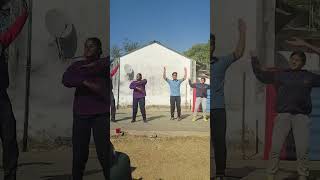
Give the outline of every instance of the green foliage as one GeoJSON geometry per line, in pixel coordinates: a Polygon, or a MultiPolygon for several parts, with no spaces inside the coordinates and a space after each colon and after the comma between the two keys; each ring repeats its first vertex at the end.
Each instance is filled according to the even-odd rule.
{"type": "Polygon", "coordinates": [[[210,52],[210,46],[209,42],[207,43],[202,43],[193,45],[192,47],[183,53],[186,56],[194,60],[198,63],[205,64],[209,64],[210,58],[209,56],[210,52]]]}
{"type": "Polygon", "coordinates": [[[134,42],[130,40],[126,39],[125,39],[123,43],[123,49],[125,54],[129,53],[139,48],[140,48],[140,44],[138,42],[134,42]]]}
{"type": "Polygon", "coordinates": [[[113,45],[111,48],[110,52],[111,60],[113,60],[121,57],[122,53],[121,55],[122,52],[122,49],[118,46],[117,45],[113,45]]]}

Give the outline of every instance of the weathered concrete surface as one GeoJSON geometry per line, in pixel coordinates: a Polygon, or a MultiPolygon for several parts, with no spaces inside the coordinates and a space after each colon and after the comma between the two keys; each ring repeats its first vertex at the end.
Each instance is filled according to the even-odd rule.
{"type": "MultiPolygon", "coordinates": [[[[228,160],[227,163],[227,168],[226,173],[227,179],[238,179],[247,180],[267,180],[267,175],[266,177],[265,169],[267,166],[267,161],[261,160],[228,160]]],[[[296,168],[296,162],[294,161],[281,161],[280,165],[280,169],[276,176],[276,180],[295,180],[297,179],[296,168]]],[[[314,161],[310,162],[310,175],[309,179],[314,180],[316,180],[320,179],[320,162],[319,162],[314,161]]],[[[215,168],[213,164],[213,169],[215,168]]]]}
{"type": "MultiPolygon", "coordinates": [[[[29,131],[31,135],[37,136],[38,131],[42,131],[51,136],[69,136],[72,128],[72,106],[74,90],[66,88],[62,85],[61,80],[63,73],[73,60],[66,60],[64,61],[59,59],[54,37],[51,35],[46,27],[46,16],[49,10],[57,9],[63,13],[64,17],[70,21],[69,23],[74,25],[76,29],[77,39],[77,46],[75,56],[80,56],[83,52],[83,45],[87,37],[97,37],[101,39],[103,47],[103,56],[109,55],[109,0],[106,1],[96,0],[90,2],[83,0],[59,0],[53,1],[49,0],[33,1],[32,38],[32,61],[30,85],[30,102],[29,131]]],[[[18,134],[23,130],[25,103],[25,69],[27,53],[27,26],[25,26],[23,31],[14,43],[10,46],[12,53],[9,58],[10,76],[10,83],[9,94],[12,101],[13,109],[16,117],[18,134]]],[[[54,25],[61,22],[60,18],[55,19],[50,22],[54,25]]]]}
{"type": "Polygon", "coordinates": [[[134,135],[143,135],[150,136],[155,134],[159,135],[168,136],[209,136],[210,132],[210,122],[204,122],[199,112],[198,117],[198,121],[192,123],[192,113],[188,110],[182,110],[182,115],[183,119],[180,121],[174,120],[170,120],[170,113],[168,109],[162,108],[157,109],[147,109],[147,119],[148,123],[144,123],[141,116],[138,111],[137,122],[131,124],[132,114],[131,109],[121,109],[117,112],[116,119],[116,123],[111,122],[111,129],[110,127],[111,135],[115,133],[115,128],[121,128],[121,131],[134,135]]]}
{"type": "MultiPolygon", "coordinates": [[[[72,153],[70,149],[66,151],[44,152],[37,152],[21,153],[19,161],[19,167],[17,175],[17,179],[30,180],[67,180],[71,179],[72,161],[72,153]]],[[[88,161],[84,179],[87,180],[99,180],[103,179],[103,175],[94,149],[91,149],[89,159],[88,161]]],[[[4,178],[3,177],[3,171],[1,168],[0,175],[0,179],[4,178]]]]}

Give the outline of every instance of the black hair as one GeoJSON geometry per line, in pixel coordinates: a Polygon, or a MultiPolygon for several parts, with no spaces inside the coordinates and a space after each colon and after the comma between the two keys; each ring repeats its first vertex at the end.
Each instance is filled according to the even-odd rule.
{"type": "Polygon", "coordinates": [[[301,59],[303,63],[304,66],[306,63],[306,56],[304,52],[302,51],[295,51],[291,53],[290,57],[294,57],[292,56],[297,55],[300,59],[301,57],[301,59]]]}
{"type": "Polygon", "coordinates": [[[177,75],[177,72],[173,72],[172,75],[175,75],[173,74],[177,75]]]}
{"type": "Polygon", "coordinates": [[[200,79],[206,81],[206,79],[207,78],[203,77],[200,79]]]}
{"type": "Polygon", "coordinates": [[[102,54],[102,44],[100,39],[96,37],[90,37],[89,39],[88,37],[86,41],[92,41],[98,48],[98,55],[101,56],[102,54]]]}
{"type": "Polygon", "coordinates": [[[139,74],[142,78],[142,74],[141,73],[137,73],[138,76],[139,74]]]}

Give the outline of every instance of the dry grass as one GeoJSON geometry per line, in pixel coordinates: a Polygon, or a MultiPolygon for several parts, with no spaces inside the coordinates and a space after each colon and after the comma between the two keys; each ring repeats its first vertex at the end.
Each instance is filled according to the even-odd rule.
{"type": "Polygon", "coordinates": [[[189,180],[205,180],[209,179],[209,137],[163,137],[153,138],[137,136],[125,136],[123,137],[112,138],[112,142],[117,150],[129,154],[131,161],[131,166],[136,168],[133,172],[133,177],[137,179],[139,178],[143,178],[143,180],[182,180],[180,179],[189,180]]]}

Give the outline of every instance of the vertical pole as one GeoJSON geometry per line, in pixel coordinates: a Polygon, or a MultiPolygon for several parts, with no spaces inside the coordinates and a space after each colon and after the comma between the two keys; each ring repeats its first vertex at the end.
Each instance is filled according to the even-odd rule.
{"type": "Polygon", "coordinates": [[[29,0],[29,6],[28,13],[29,11],[28,28],[28,35],[27,54],[26,75],[26,86],[25,103],[24,122],[23,143],[23,152],[27,152],[28,148],[28,130],[29,112],[29,105],[30,87],[30,80],[31,62],[31,48],[32,42],[31,44],[32,38],[32,0],[29,0]]]}
{"type": "Polygon", "coordinates": [[[245,96],[246,92],[245,94],[246,88],[245,90],[246,80],[246,74],[244,71],[243,76],[243,84],[242,99],[242,158],[245,159],[245,103],[246,105],[245,100],[245,96]]]}
{"type": "Polygon", "coordinates": [[[258,154],[259,149],[259,145],[258,132],[259,134],[258,129],[258,120],[256,120],[256,154],[258,154]]]}
{"type": "Polygon", "coordinates": [[[119,101],[120,87],[120,79],[121,73],[120,69],[121,70],[120,66],[121,68],[120,63],[120,58],[118,59],[119,63],[119,67],[118,72],[119,70],[118,80],[118,88],[117,92],[118,90],[117,99],[117,109],[119,109],[119,101]]]}
{"type": "Polygon", "coordinates": [[[185,108],[189,107],[187,106],[188,102],[188,89],[187,85],[188,87],[187,82],[185,86],[186,92],[185,90],[186,94],[185,104],[185,108]]]}
{"type": "Polygon", "coordinates": [[[311,20],[312,15],[311,8],[312,4],[312,0],[309,0],[309,9],[308,7],[309,11],[309,19],[308,28],[309,32],[311,29],[311,25],[312,21],[311,23],[312,19],[311,20]]]}

